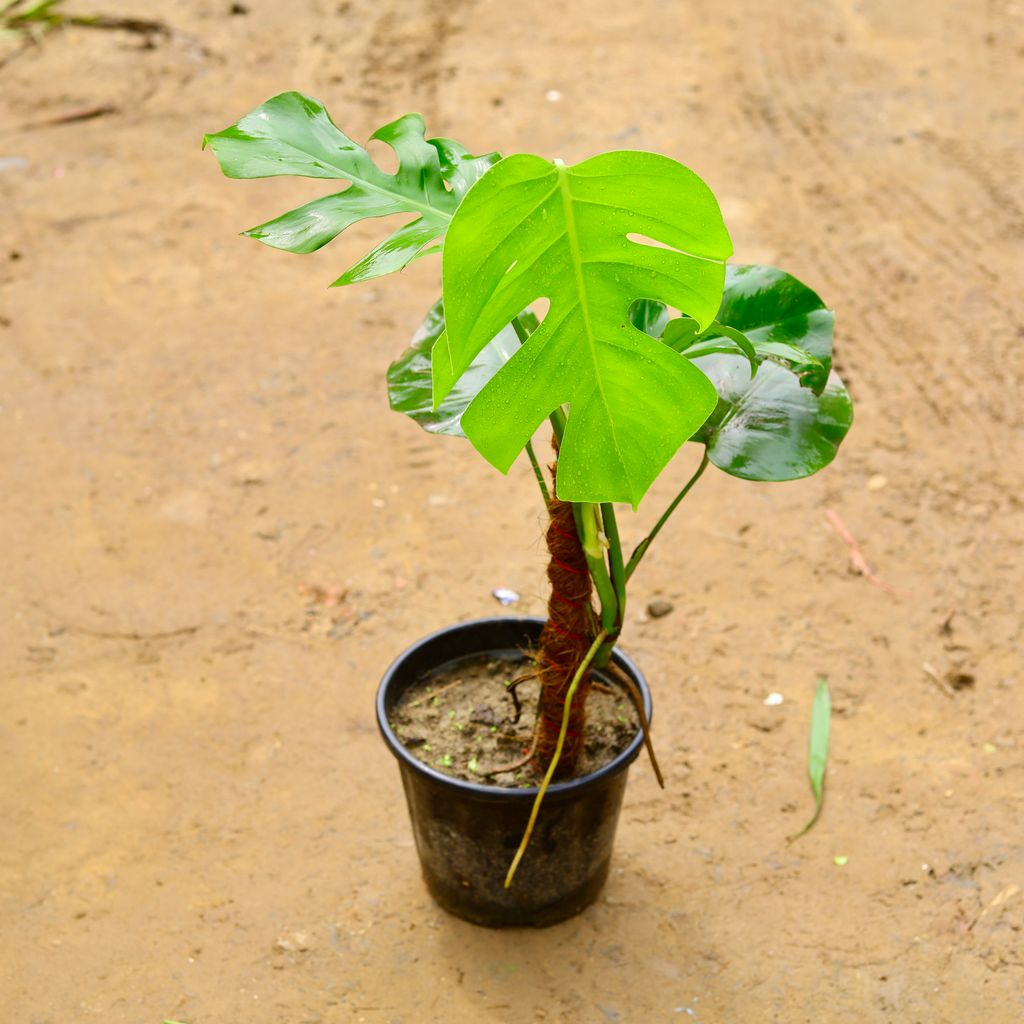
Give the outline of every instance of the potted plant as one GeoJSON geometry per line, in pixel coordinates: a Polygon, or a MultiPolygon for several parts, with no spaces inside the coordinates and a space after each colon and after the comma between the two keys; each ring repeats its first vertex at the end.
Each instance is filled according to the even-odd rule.
{"type": "Polygon", "coordinates": [[[774,267],[726,264],[733,248],[711,189],[691,171],[665,156],[640,152],[607,152],[571,166],[532,155],[476,156],[449,139],[426,139],[420,115],[407,114],[373,134],[399,157],[398,170],[388,174],[336,127],[319,101],[292,91],[276,96],[233,125],[204,139],[229,177],[252,178],[286,174],[346,181],[347,186],[244,232],[274,247],[297,253],[313,252],[362,219],[400,213],[410,218],[334,282],[346,285],[401,270],[421,257],[442,252],[443,297],[430,308],[408,351],[388,369],[390,405],[434,433],[464,437],[502,473],[525,451],[547,507],[550,596],[546,620],[503,618],[466,623],[432,634],[397,658],[377,693],[379,726],[399,761],[426,881],[443,907],[483,924],[546,924],[575,913],[595,897],[604,881],[628,766],[649,736],[650,696],[640,672],[615,646],[624,625],[629,580],[669,518],[709,465],[747,480],[776,481],[808,476],[830,462],[853,420],[850,398],[831,364],[833,314],[810,288],[774,267]],[[392,722],[400,701],[419,685],[437,703],[436,670],[483,652],[506,658],[529,645],[540,686],[525,764],[536,772],[535,785],[509,785],[500,768],[467,781],[402,742],[392,722]],[[615,504],[638,506],[653,482],[687,440],[704,447],[700,465],[629,556],[620,543],[615,504]],[[610,687],[629,697],[637,724],[609,762],[581,775],[591,696],[610,687]],[[546,420],[553,435],[549,485],[532,440],[546,420]]]}

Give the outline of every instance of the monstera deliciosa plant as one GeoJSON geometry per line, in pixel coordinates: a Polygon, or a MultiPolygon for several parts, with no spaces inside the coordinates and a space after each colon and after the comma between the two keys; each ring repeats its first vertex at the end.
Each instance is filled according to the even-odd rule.
{"type": "Polygon", "coordinates": [[[726,264],[733,249],[717,203],[706,183],[675,160],[648,152],[607,152],[572,166],[533,155],[475,156],[450,139],[425,139],[421,116],[407,114],[372,135],[396,151],[399,168],[391,175],[335,126],[319,101],[292,91],[273,98],[225,130],[205,137],[226,176],[240,178],[292,175],[345,181],[348,185],[244,232],[270,246],[296,253],[312,253],[363,219],[403,213],[410,218],[336,280],[342,286],[402,270],[419,257],[442,253],[443,297],[431,307],[410,348],[387,372],[391,405],[431,432],[464,437],[495,467],[505,473],[525,449],[548,507],[551,595],[537,659],[542,686],[532,758],[548,779],[573,775],[583,736],[591,669],[605,666],[624,623],[628,581],[666,521],[709,464],[744,480],[777,481],[807,476],[831,462],[852,421],[851,399],[831,365],[833,314],[810,288],[775,267],[726,264]],[[629,558],[619,542],[615,503],[638,507],[651,485],[687,440],[703,447],[701,464],[629,558]],[[533,437],[547,419],[555,449],[550,490],[533,448],[533,437]]]}

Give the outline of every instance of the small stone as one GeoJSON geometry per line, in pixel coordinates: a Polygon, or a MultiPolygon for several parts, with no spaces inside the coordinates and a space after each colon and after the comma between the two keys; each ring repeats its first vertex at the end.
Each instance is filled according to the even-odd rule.
{"type": "Polygon", "coordinates": [[[206,527],[212,504],[208,496],[197,490],[187,489],[171,493],[161,504],[157,512],[161,518],[179,524],[197,528],[206,527]]]}
{"type": "Polygon", "coordinates": [[[974,674],[970,672],[955,669],[951,669],[946,675],[946,680],[953,690],[961,690],[973,688],[976,681],[974,674]]]}
{"type": "Polygon", "coordinates": [[[764,699],[763,704],[770,707],[774,706],[778,706],[784,703],[784,696],[781,694],[776,692],[772,692],[764,699]]]}
{"type": "Polygon", "coordinates": [[[297,931],[284,934],[279,937],[275,943],[275,949],[285,952],[306,952],[310,947],[310,941],[309,937],[306,933],[297,931]]]}
{"type": "Polygon", "coordinates": [[[546,101],[554,103],[559,102],[562,98],[562,93],[556,89],[549,89],[545,94],[546,101]]]}
{"type": "Polygon", "coordinates": [[[868,491],[875,492],[882,490],[887,486],[887,478],[881,474],[873,474],[868,480],[866,486],[868,491]]]}
{"type": "Polygon", "coordinates": [[[646,610],[648,614],[651,618],[659,618],[669,615],[674,609],[674,604],[669,600],[662,598],[657,598],[648,603],[646,610]]]}
{"type": "Polygon", "coordinates": [[[234,469],[232,476],[232,482],[235,486],[244,487],[251,487],[263,485],[270,474],[267,466],[255,460],[242,460],[234,469]]]}

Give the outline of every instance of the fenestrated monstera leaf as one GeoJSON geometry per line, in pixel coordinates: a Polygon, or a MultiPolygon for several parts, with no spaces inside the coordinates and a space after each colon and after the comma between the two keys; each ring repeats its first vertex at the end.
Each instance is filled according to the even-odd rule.
{"type": "Polygon", "coordinates": [[[296,253],[313,253],[359,220],[399,213],[413,213],[413,219],[401,226],[333,283],[343,285],[401,270],[444,233],[462,196],[484,171],[498,159],[496,154],[472,158],[462,146],[447,139],[424,140],[424,122],[419,114],[408,114],[374,132],[372,139],[387,143],[399,156],[400,166],[393,176],[379,169],[366,151],[338,130],[319,101],[295,91],[276,96],[225,130],[204,136],[203,145],[211,147],[225,175],[234,178],[259,178],[284,174],[349,181],[346,190],[317,199],[243,233],[271,246],[296,253]]]}
{"type": "Polygon", "coordinates": [[[485,345],[522,309],[544,296],[551,305],[539,328],[482,389],[462,417],[462,429],[485,458],[505,472],[545,417],[560,406],[568,405],[568,420],[559,454],[559,495],[570,501],[627,501],[635,506],[673,454],[715,408],[716,394],[706,378],[689,362],[631,324],[628,314],[633,301],[644,298],[663,300],[708,326],[720,305],[724,271],[732,247],[714,195],[694,173],[666,157],[640,152],[611,152],[570,167],[527,154],[502,159],[473,187],[457,210],[447,236],[443,272],[447,332],[436,343],[433,354],[434,400],[439,405],[485,345]]]}
{"type": "MultiPolygon", "coordinates": [[[[461,418],[465,410],[481,389],[521,345],[512,326],[506,326],[477,356],[437,409],[433,407],[431,370],[431,351],[445,328],[443,302],[439,299],[430,309],[405,352],[389,367],[387,375],[389,403],[392,410],[404,413],[429,432],[462,437],[461,418]]],[[[537,319],[531,312],[526,311],[519,317],[529,331],[537,327],[537,319]]]]}
{"type": "Polygon", "coordinates": [[[852,402],[839,376],[831,369],[833,315],[812,290],[790,275],[771,267],[749,265],[729,267],[718,322],[746,334],[762,362],[752,379],[747,357],[716,349],[714,340],[683,351],[709,377],[720,397],[717,409],[692,439],[706,444],[711,463],[731,475],[749,480],[780,481],[809,476],[831,462],[853,421],[852,402]],[[809,374],[814,387],[806,386],[809,374]]]}

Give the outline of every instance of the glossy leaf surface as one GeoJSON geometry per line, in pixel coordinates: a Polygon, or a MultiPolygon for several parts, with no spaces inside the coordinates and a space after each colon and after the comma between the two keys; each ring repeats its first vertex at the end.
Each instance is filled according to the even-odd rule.
{"type": "Polygon", "coordinates": [[[752,376],[765,360],[777,363],[796,375],[802,386],[810,387],[819,395],[827,380],[828,372],[819,360],[803,349],[789,343],[760,341],[752,344],[743,333],[715,322],[704,334],[698,335],[696,322],[689,318],[683,317],[668,321],[660,338],[665,344],[691,359],[712,354],[741,354],[749,361],[752,376]]]}
{"type": "Polygon", "coordinates": [[[796,278],[777,268],[759,265],[735,265],[728,268],[722,304],[716,318],[720,323],[743,333],[762,354],[769,355],[773,345],[795,345],[808,353],[822,365],[822,384],[827,378],[831,363],[834,316],[816,293],[796,278]]]}
{"type": "Polygon", "coordinates": [[[449,227],[443,269],[447,332],[434,349],[434,398],[441,402],[484,346],[523,308],[544,297],[551,306],[539,328],[480,392],[462,417],[462,427],[476,448],[499,469],[506,472],[543,419],[561,405],[570,407],[559,459],[559,496],[572,501],[624,501],[636,505],[665,464],[715,407],[715,391],[693,365],[633,326],[628,315],[635,299],[655,299],[685,311],[707,327],[720,305],[725,261],[732,248],[713,194],[694,173],[665,157],[644,153],[613,151],[570,168],[525,154],[501,160],[468,194],[449,227]]]}
{"type": "MultiPolygon", "coordinates": [[[[434,346],[445,330],[443,304],[440,300],[431,307],[407,350],[388,368],[387,379],[390,408],[407,415],[429,432],[461,437],[466,437],[461,428],[462,414],[481,389],[521,345],[512,326],[506,326],[477,356],[437,409],[433,407],[431,372],[431,354],[434,346]]],[[[536,326],[536,319],[527,312],[524,316],[528,326],[536,326]]]]}
{"type": "Polygon", "coordinates": [[[839,376],[831,371],[833,316],[813,291],[783,271],[769,267],[743,265],[728,268],[719,322],[740,331],[752,342],[761,366],[751,380],[747,357],[727,352],[729,338],[706,339],[712,351],[696,346],[685,353],[711,380],[720,396],[717,409],[693,439],[707,443],[710,461],[725,472],[744,479],[772,481],[795,479],[812,474],[831,462],[853,419],[852,402],[839,376]]]}
{"type": "Polygon", "coordinates": [[[731,475],[750,480],[777,481],[796,479],[813,474],[832,461],[852,422],[852,402],[837,373],[831,372],[821,396],[802,386],[797,376],[775,363],[764,362],[752,379],[748,360],[740,355],[714,354],[693,359],[693,364],[706,374],[720,395],[717,409],[692,440],[706,442],[711,463],[731,475]]]}
{"type": "Polygon", "coordinates": [[[258,178],[281,175],[344,180],[350,183],[343,191],[317,199],[243,233],[271,246],[299,254],[313,252],[362,219],[405,213],[413,216],[340,277],[334,284],[347,284],[401,270],[446,230],[461,197],[497,156],[473,158],[459,144],[446,140],[425,141],[423,119],[417,114],[408,114],[379,129],[372,137],[392,147],[401,162],[395,175],[378,169],[369,154],[336,127],[320,102],[295,91],[277,95],[224,131],[205,136],[203,140],[213,151],[225,175],[235,178],[258,178]]]}
{"type": "Polygon", "coordinates": [[[650,336],[656,338],[661,337],[669,320],[669,313],[665,304],[654,300],[646,299],[639,299],[632,303],[628,313],[630,321],[637,329],[650,336]]]}

